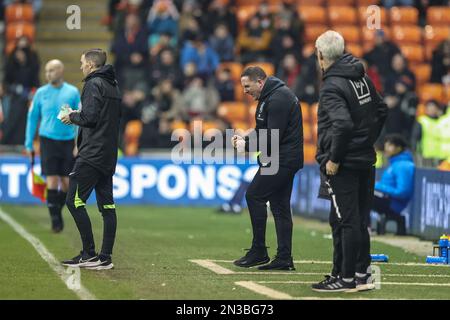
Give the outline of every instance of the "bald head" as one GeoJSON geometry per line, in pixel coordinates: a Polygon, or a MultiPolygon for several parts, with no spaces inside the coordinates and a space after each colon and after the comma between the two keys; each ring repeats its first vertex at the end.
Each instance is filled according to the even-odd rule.
{"type": "Polygon", "coordinates": [[[62,62],[59,60],[56,59],[48,61],[45,67],[45,72],[46,78],[48,82],[49,83],[54,86],[59,86],[62,84],[63,80],[64,66],[62,62]]]}

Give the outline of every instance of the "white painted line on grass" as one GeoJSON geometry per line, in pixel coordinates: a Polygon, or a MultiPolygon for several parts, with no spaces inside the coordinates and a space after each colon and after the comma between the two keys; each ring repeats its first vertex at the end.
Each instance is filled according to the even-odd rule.
{"type": "Polygon", "coordinates": [[[202,260],[198,259],[196,260],[189,260],[190,262],[195,263],[214,272],[214,273],[224,275],[231,274],[235,274],[235,272],[231,270],[221,266],[217,264],[210,260],[202,260]]]}
{"type": "MultiPolygon", "coordinates": [[[[393,282],[385,282],[383,281],[379,284],[384,285],[389,285],[410,286],[435,286],[450,287],[450,283],[413,283],[393,282]]],[[[257,281],[257,283],[266,284],[312,284],[316,282],[312,281],[257,281]]]]}
{"type": "Polygon", "coordinates": [[[0,208],[0,219],[6,223],[14,230],[23,238],[29,242],[35,249],[45,262],[46,261],[53,271],[55,271],[68,288],[76,293],[79,298],[83,300],[95,300],[96,298],[90,291],[80,284],[80,288],[76,289],[69,285],[69,280],[70,275],[66,273],[66,270],[47,248],[46,248],[42,242],[31,234],[22,226],[0,208]]]}
{"type": "Polygon", "coordinates": [[[275,299],[291,300],[295,298],[286,293],[275,290],[254,282],[252,281],[237,281],[239,282],[235,282],[235,284],[262,295],[264,295],[270,298],[275,299]]]}

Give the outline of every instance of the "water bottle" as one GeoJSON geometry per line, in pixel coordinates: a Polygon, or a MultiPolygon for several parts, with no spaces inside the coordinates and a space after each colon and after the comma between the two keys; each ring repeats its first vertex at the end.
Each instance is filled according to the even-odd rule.
{"type": "Polygon", "coordinates": [[[427,256],[426,261],[426,263],[431,264],[447,264],[447,260],[445,258],[436,256],[427,256]]]}
{"type": "Polygon", "coordinates": [[[446,262],[444,263],[448,263],[448,253],[449,239],[446,235],[442,235],[440,238],[439,243],[439,256],[445,259],[446,262]]]}
{"type": "Polygon", "coordinates": [[[374,262],[388,262],[389,258],[389,256],[384,254],[371,254],[371,261],[374,262]]]}

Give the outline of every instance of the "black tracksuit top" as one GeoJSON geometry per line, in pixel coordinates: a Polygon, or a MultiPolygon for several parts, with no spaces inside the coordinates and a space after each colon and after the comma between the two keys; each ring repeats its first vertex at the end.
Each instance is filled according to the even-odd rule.
{"type": "Polygon", "coordinates": [[[323,171],[326,163],[329,160],[351,169],[365,169],[375,165],[376,159],[374,144],[380,133],[387,115],[387,106],[377,92],[371,80],[365,73],[363,65],[354,57],[350,54],[345,54],[327,69],[323,76],[323,82],[319,96],[318,119],[318,142],[316,158],[323,171]]]}
{"type": "Polygon", "coordinates": [[[110,65],[106,65],[91,73],[84,79],[85,83],[82,91],[81,100],[81,111],[70,114],[70,121],[79,126],[79,129],[77,141],[78,153],[77,159],[85,162],[96,168],[106,175],[110,175],[114,174],[117,161],[119,130],[119,125],[121,113],[121,99],[120,94],[115,76],[114,68],[110,65]]]}

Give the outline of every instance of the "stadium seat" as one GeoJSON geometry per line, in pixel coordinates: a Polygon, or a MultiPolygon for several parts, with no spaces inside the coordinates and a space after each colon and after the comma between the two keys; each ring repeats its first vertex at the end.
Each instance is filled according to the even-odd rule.
{"type": "Polygon", "coordinates": [[[416,113],[416,117],[421,117],[419,116],[425,115],[425,104],[423,103],[419,103],[417,106],[416,113]]]}
{"type": "Polygon", "coordinates": [[[352,7],[348,6],[331,6],[329,7],[328,8],[328,15],[330,24],[332,27],[340,25],[355,25],[358,21],[356,10],[352,7]]]}
{"type": "Polygon", "coordinates": [[[312,42],[308,43],[306,43],[303,47],[302,51],[303,57],[307,58],[313,54],[315,50],[315,44],[312,42]]]}
{"type": "Polygon", "coordinates": [[[303,136],[304,142],[305,144],[309,143],[313,143],[313,136],[312,131],[311,124],[305,121],[304,120],[302,125],[303,127],[303,136]]]}
{"type": "Polygon", "coordinates": [[[306,5],[313,6],[323,6],[325,2],[325,0],[298,0],[297,3],[302,6],[306,5]]]}
{"type": "Polygon", "coordinates": [[[7,24],[12,23],[21,22],[25,22],[32,23],[33,21],[34,16],[33,9],[31,4],[11,4],[6,7],[5,14],[5,19],[7,24]]]}
{"type": "Polygon", "coordinates": [[[349,6],[353,7],[355,3],[355,0],[327,0],[327,5],[330,6],[349,6]]]}
{"type": "Polygon", "coordinates": [[[236,101],[240,101],[241,102],[245,100],[243,88],[240,82],[240,79],[235,85],[235,91],[234,89],[235,94],[234,96],[236,101]]]}
{"type": "Polygon", "coordinates": [[[361,29],[355,26],[351,26],[347,25],[349,26],[337,26],[332,29],[340,33],[344,38],[346,43],[360,44],[361,38],[361,29]]]}
{"type": "Polygon", "coordinates": [[[390,10],[390,19],[391,25],[400,25],[398,24],[405,25],[417,25],[418,23],[418,12],[417,8],[413,7],[392,7],[390,10]]]}
{"type": "Polygon", "coordinates": [[[407,59],[410,63],[422,63],[424,60],[424,48],[420,45],[400,45],[400,50],[401,48],[402,53],[407,59]]]}
{"type": "Polygon", "coordinates": [[[431,65],[429,64],[420,64],[418,65],[413,65],[412,64],[411,69],[415,75],[416,79],[417,86],[421,86],[421,85],[426,83],[430,80],[431,70],[431,65]]]}
{"type": "Polygon", "coordinates": [[[224,102],[219,105],[217,112],[218,116],[226,120],[231,123],[237,121],[247,121],[248,117],[248,115],[247,106],[242,102],[224,102]]]}
{"type": "Polygon", "coordinates": [[[318,111],[318,103],[314,103],[310,105],[310,114],[312,122],[313,123],[317,123],[318,111]]]}
{"type": "Polygon", "coordinates": [[[128,156],[133,156],[137,155],[139,147],[139,140],[142,133],[142,122],[139,120],[131,120],[126,124],[124,140],[125,140],[125,154],[128,156]]]}
{"type": "Polygon", "coordinates": [[[377,1],[371,0],[356,0],[356,6],[360,7],[364,6],[368,7],[366,6],[377,4],[377,1]]]}
{"type": "Polygon", "coordinates": [[[426,17],[427,15],[427,24],[434,25],[450,26],[450,7],[446,6],[432,6],[427,9],[426,17]]]}
{"type": "Polygon", "coordinates": [[[405,25],[397,25],[392,27],[391,31],[391,40],[399,45],[406,44],[421,44],[422,38],[422,30],[421,28],[417,26],[405,25]]]}
{"type": "Polygon", "coordinates": [[[305,143],[304,146],[304,163],[307,164],[313,164],[317,161],[315,159],[316,153],[316,145],[312,143],[305,143]]]}
{"type": "Polygon", "coordinates": [[[350,43],[346,45],[346,51],[350,53],[354,56],[360,58],[363,56],[364,52],[362,46],[358,45],[360,44],[354,44],[350,43]]]}
{"type": "Polygon", "coordinates": [[[245,131],[249,129],[250,127],[249,123],[245,121],[235,121],[231,123],[233,129],[237,130],[241,130],[245,131]]]}
{"type": "Polygon", "coordinates": [[[431,43],[425,43],[425,60],[429,62],[431,61],[432,57],[432,55],[434,51],[438,45],[439,44],[431,43]]]}
{"type": "Polygon", "coordinates": [[[219,64],[218,69],[219,70],[225,69],[226,68],[230,69],[232,78],[235,81],[239,81],[240,83],[240,77],[242,73],[243,69],[243,67],[241,63],[237,62],[223,62],[219,64]]]}
{"type": "Polygon", "coordinates": [[[275,73],[275,68],[273,64],[269,62],[249,62],[245,67],[245,68],[249,66],[258,66],[263,69],[268,76],[273,76],[275,73]]]}
{"type": "Polygon", "coordinates": [[[249,120],[250,127],[254,127],[256,126],[256,122],[255,115],[257,106],[257,102],[253,101],[248,108],[248,112],[249,120]]]}
{"type": "Polygon", "coordinates": [[[440,84],[428,83],[421,86],[418,93],[420,100],[421,103],[424,103],[429,100],[434,99],[443,103],[445,99],[443,85],[440,84]]]}
{"type": "Polygon", "coordinates": [[[300,102],[300,107],[301,109],[303,122],[307,122],[310,123],[311,118],[310,111],[310,107],[308,103],[303,101],[300,102]]]}
{"type": "Polygon", "coordinates": [[[427,25],[424,29],[424,33],[425,43],[426,45],[431,44],[435,46],[437,45],[448,38],[450,34],[450,25],[446,27],[444,26],[431,25],[427,25]]]}
{"type": "Polygon", "coordinates": [[[187,124],[183,121],[179,120],[175,120],[171,122],[171,130],[173,131],[179,129],[188,129],[188,128],[187,124]]]}
{"type": "Polygon", "coordinates": [[[300,17],[304,22],[306,26],[306,28],[311,24],[326,24],[327,22],[327,14],[325,8],[318,6],[305,6],[302,5],[298,6],[298,13],[300,17]]]}
{"type": "Polygon", "coordinates": [[[35,36],[35,27],[33,24],[29,23],[12,23],[7,25],[6,30],[6,40],[7,42],[14,41],[18,38],[22,36],[27,36],[33,43],[35,36]]]}
{"type": "Polygon", "coordinates": [[[250,18],[256,13],[258,8],[257,5],[246,5],[248,6],[243,6],[237,7],[236,11],[237,21],[238,19],[238,24],[240,28],[244,27],[246,21],[250,18]]]}
{"type": "Polygon", "coordinates": [[[305,28],[305,42],[310,42],[315,43],[316,39],[323,33],[328,30],[328,27],[325,25],[306,25],[305,28]]]}

